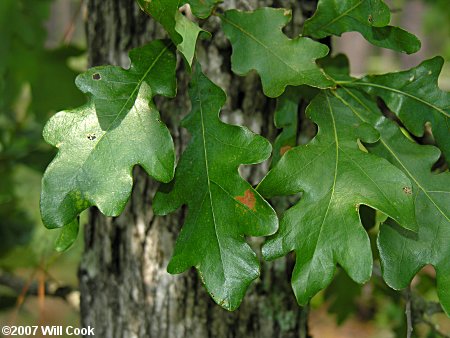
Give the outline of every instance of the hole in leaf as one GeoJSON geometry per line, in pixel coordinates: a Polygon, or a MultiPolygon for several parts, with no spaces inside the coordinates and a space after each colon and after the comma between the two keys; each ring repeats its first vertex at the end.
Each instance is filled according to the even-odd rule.
{"type": "Polygon", "coordinates": [[[92,75],[93,80],[100,80],[101,79],[101,75],[98,73],[96,73],[92,75]]]}
{"type": "Polygon", "coordinates": [[[96,139],[96,135],[94,134],[88,134],[87,137],[87,139],[92,141],[96,139]]]}

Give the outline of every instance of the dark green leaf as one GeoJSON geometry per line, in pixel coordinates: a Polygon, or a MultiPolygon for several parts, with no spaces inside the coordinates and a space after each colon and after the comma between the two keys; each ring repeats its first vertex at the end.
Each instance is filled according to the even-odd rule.
{"type": "Polygon", "coordinates": [[[188,2],[190,6],[193,14],[199,18],[205,19],[211,15],[212,11],[216,5],[224,1],[221,0],[189,0],[184,2],[188,2]]]}
{"type": "Polygon", "coordinates": [[[192,64],[195,51],[196,42],[199,35],[203,30],[199,28],[197,24],[191,21],[179,12],[180,0],[137,0],[141,8],[150,15],[163,26],[178,49],[182,53],[189,65],[192,64]]]}
{"type": "Polygon", "coordinates": [[[189,91],[192,104],[192,111],[183,121],[183,125],[191,132],[192,138],[177,167],[174,182],[161,188],[155,197],[153,207],[157,214],[163,215],[173,211],[182,205],[187,204],[189,211],[183,227],[178,238],[173,256],[168,267],[169,273],[180,273],[193,266],[197,269],[208,291],[213,299],[227,310],[234,310],[239,306],[249,284],[259,276],[259,265],[257,257],[245,240],[244,236],[264,236],[274,233],[277,228],[277,219],[275,213],[268,203],[238,174],[239,164],[252,164],[262,162],[270,156],[271,148],[268,141],[243,127],[228,125],[220,121],[218,114],[226,99],[225,93],[208,79],[201,71],[200,65],[197,63],[189,91]]]}
{"type": "Polygon", "coordinates": [[[58,155],[48,167],[43,177],[41,200],[41,211],[44,224],[51,228],[64,226],[74,221],[78,214],[89,206],[96,205],[105,215],[116,216],[121,213],[130,195],[132,184],[132,167],[140,164],[151,176],[160,181],[167,182],[172,179],[174,171],[174,147],[169,131],[161,121],[159,114],[151,101],[154,95],[159,94],[173,96],[175,92],[175,57],[166,44],[160,40],[130,52],[132,63],[130,70],[110,66],[94,68],[78,77],[77,86],[83,91],[89,94],[90,100],[85,106],[68,111],[63,111],[55,115],[47,124],[44,131],[46,141],[59,149],[58,155]]]}
{"type": "Polygon", "coordinates": [[[387,5],[381,0],[349,0],[345,1],[337,0],[320,0],[318,4],[317,10],[313,16],[304,23],[303,35],[310,36],[316,39],[320,39],[332,35],[340,35],[345,32],[354,31],[361,33],[366,40],[377,46],[411,54],[416,52],[420,49],[421,45],[420,41],[414,35],[394,26],[388,26],[390,19],[390,11],[387,5]]]}
{"type": "Polygon", "coordinates": [[[441,154],[437,148],[430,146],[421,146],[409,140],[395,123],[383,117],[374,102],[367,97],[357,91],[344,88],[337,93],[338,97],[360,116],[361,120],[370,123],[375,126],[380,133],[380,139],[377,143],[366,145],[370,152],[386,158],[404,172],[412,182],[411,190],[405,187],[404,191],[415,199],[415,212],[418,225],[418,233],[408,232],[391,221],[391,225],[382,225],[378,240],[378,245],[383,266],[383,277],[390,286],[396,289],[406,288],[415,274],[426,264],[431,264],[435,266],[437,272],[438,286],[438,294],[445,311],[450,314],[450,260],[450,249],[448,244],[450,240],[450,222],[449,218],[450,210],[450,174],[446,172],[438,175],[432,173],[431,168],[441,154]]]}
{"type": "Polygon", "coordinates": [[[420,146],[408,140],[398,128],[391,122],[385,121],[380,126],[386,136],[388,147],[381,148],[377,145],[372,151],[382,154],[401,169],[411,178],[416,207],[416,215],[419,226],[419,230],[417,235],[404,232],[394,223],[382,225],[378,240],[378,244],[383,265],[383,277],[390,286],[396,289],[406,288],[416,273],[427,264],[431,264],[435,267],[437,274],[437,288],[440,301],[447,314],[450,315],[450,217],[450,173],[446,172],[436,175],[431,172],[431,167],[439,157],[440,153],[436,148],[429,146],[420,146]]]}
{"type": "Polygon", "coordinates": [[[274,143],[274,148],[272,160],[272,167],[276,164],[284,153],[296,145],[297,139],[298,117],[298,108],[301,97],[300,96],[297,87],[288,87],[284,93],[277,100],[277,106],[275,111],[274,120],[275,127],[283,129],[277,137],[274,143]]]}
{"type": "Polygon", "coordinates": [[[396,114],[405,125],[411,133],[417,136],[422,136],[424,132],[424,126],[426,122],[431,122],[433,135],[438,145],[446,157],[449,162],[450,158],[450,93],[441,91],[438,86],[438,78],[444,62],[441,57],[435,57],[422,63],[418,66],[409,70],[400,72],[381,75],[368,76],[351,84],[352,85],[360,86],[369,93],[375,95],[380,96],[391,110],[396,114]]]}
{"type": "Polygon", "coordinates": [[[356,300],[360,296],[362,287],[349,278],[345,273],[345,272],[339,269],[333,281],[325,292],[325,298],[330,305],[328,309],[331,314],[336,314],[336,320],[339,325],[343,323],[346,319],[357,311],[356,300]]]}
{"type": "Polygon", "coordinates": [[[276,97],[282,94],[287,85],[297,86],[304,84],[315,87],[322,88],[332,87],[333,83],[316,64],[315,60],[326,56],[329,51],[327,46],[307,38],[299,37],[295,39],[290,39],[282,32],[282,28],[291,20],[291,11],[285,9],[261,8],[251,12],[232,10],[227,11],[221,17],[224,32],[230,40],[233,48],[232,60],[232,70],[239,75],[245,75],[255,69],[260,75],[265,95],[271,97],[276,97]]]}
{"type": "Polygon", "coordinates": [[[366,123],[362,123],[352,110],[328,92],[323,92],[316,97],[307,108],[307,114],[318,124],[319,130],[317,136],[307,145],[294,148],[287,152],[263,180],[257,189],[263,196],[290,195],[303,191],[301,201],[285,212],[280,223],[280,231],[263,245],[263,254],[265,258],[272,259],[283,256],[292,251],[296,251],[296,263],[292,277],[293,289],[299,303],[306,304],[311,297],[329,284],[334,274],[336,263],[340,264],[354,282],[363,283],[370,278],[372,270],[372,257],[369,238],[359,219],[359,205],[364,204],[382,211],[407,228],[415,229],[415,222],[412,196],[404,192],[404,187],[411,188],[411,183],[401,171],[382,158],[360,151],[357,142],[358,138],[369,143],[376,142],[379,136],[378,132],[366,123]]]}
{"type": "Polygon", "coordinates": [[[175,29],[176,23],[175,15],[179,8],[180,0],[137,0],[138,3],[142,10],[150,15],[158,22],[162,25],[169,35],[173,42],[177,45],[182,42],[183,38],[175,29]]]}
{"type": "Polygon", "coordinates": [[[76,219],[75,220],[68,224],[63,227],[60,231],[60,233],[56,241],[55,246],[56,251],[61,252],[68,250],[73,244],[77,238],[79,231],[79,221],[80,220],[76,219]]]}

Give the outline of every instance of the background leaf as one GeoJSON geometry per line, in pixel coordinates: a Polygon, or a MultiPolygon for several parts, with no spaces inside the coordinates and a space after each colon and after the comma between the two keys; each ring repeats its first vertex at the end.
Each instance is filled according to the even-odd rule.
{"type": "Polygon", "coordinates": [[[274,115],[274,123],[276,128],[283,128],[277,137],[274,143],[274,147],[272,161],[271,165],[274,166],[284,154],[288,150],[296,146],[297,139],[298,119],[298,109],[301,98],[298,87],[288,87],[284,93],[277,99],[277,106],[274,115]]]}
{"type": "Polygon", "coordinates": [[[282,94],[287,85],[297,86],[304,84],[315,87],[322,88],[332,87],[332,83],[314,61],[325,56],[330,52],[327,46],[307,38],[299,37],[295,39],[290,39],[282,32],[282,28],[291,20],[291,11],[285,9],[261,8],[251,12],[246,12],[235,10],[229,10],[221,17],[223,29],[232,44],[233,52],[231,59],[233,72],[239,75],[245,75],[252,70],[256,70],[261,78],[264,94],[270,97],[276,97],[282,94]]]}
{"type": "Polygon", "coordinates": [[[427,264],[432,264],[436,270],[438,296],[446,314],[450,316],[450,249],[448,244],[450,240],[450,173],[446,172],[436,175],[431,172],[431,166],[439,159],[440,152],[433,146],[420,146],[407,139],[399,129],[392,122],[385,120],[381,127],[388,140],[391,152],[387,153],[377,145],[373,147],[372,151],[383,155],[407,174],[413,183],[413,191],[415,200],[417,221],[420,227],[417,234],[406,233],[397,225],[393,223],[382,225],[378,240],[380,255],[383,265],[383,277],[390,286],[396,289],[406,288],[416,273],[427,264]]]}
{"type": "Polygon", "coordinates": [[[327,92],[324,92],[315,97],[307,109],[307,114],[318,124],[319,130],[316,137],[307,145],[297,147],[288,151],[262,181],[257,189],[263,196],[288,195],[303,191],[301,200],[282,215],[279,232],[267,241],[263,248],[263,254],[266,259],[272,259],[283,256],[292,251],[296,251],[296,263],[292,277],[293,288],[299,304],[304,305],[314,295],[329,284],[334,274],[336,263],[340,264],[352,279],[359,283],[364,283],[370,278],[372,270],[372,257],[369,238],[359,219],[359,205],[364,204],[382,211],[397,220],[405,227],[415,229],[415,223],[412,196],[404,193],[403,189],[412,185],[402,172],[385,160],[359,150],[357,143],[358,139],[371,143],[379,138],[378,132],[367,124],[361,122],[351,109],[327,92]]]}
{"type": "Polygon", "coordinates": [[[450,304],[450,296],[447,291],[450,284],[450,266],[449,262],[450,252],[447,245],[450,239],[450,222],[449,218],[450,194],[450,176],[448,172],[436,175],[431,172],[431,168],[440,156],[439,150],[431,146],[421,146],[408,139],[396,124],[383,116],[373,100],[356,90],[344,88],[337,91],[337,96],[357,114],[361,117],[362,121],[372,124],[380,133],[380,139],[377,143],[366,144],[367,149],[371,152],[387,159],[405,173],[412,183],[411,190],[404,191],[414,197],[415,207],[415,213],[418,225],[418,233],[407,231],[391,220],[381,227],[378,239],[378,244],[383,270],[383,277],[390,286],[396,289],[406,288],[416,273],[427,264],[433,264],[437,270],[438,288],[438,294],[445,311],[449,314],[450,304]]]}
{"type": "Polygon", "coordinates": [[[193,265],[197,269],[203,282],[214,301],[229,311],[238,307],[251,281],[259,276],[259,264],[256,255],[245,241],[244,236],[264,236],[274,233],[277,228],[276,214],[270,206],[238,173],[239,164],[252,164],[262,162],[270,156],[271,147],[267,140],[242,127],[228,125],[220,121],[218,114],[226,99],[225,93],[202,73],[198,63],[189,88],[193,111],[183,120],[183,125],[191,132],[192,138],[177,167],[174,181],[170,184],[162,187],[155,197],[153,207],[157,214],[164,215],[175,210],[183,204],[187,204],[189,210],[183,227],[177,240],[173,256],[168,267],[169,273],[181,273],[193,265]]]}
{"type": "Polygon", "coordinates": [[[303,35],[312,37],[316,39],[321,39],[331,35],[341,36],[342,32],[357,31],[368,41],[377,46],[411,54],[416,52],[420,49],[421,45],[420,41],[414,35],[394,26],[388,26],[390,19],[390,11],[387,5],[381,0],[349,0],[345,1],[337,0],[320,0],[315,14],[304,23],[303,35]]]}
{"type": "Polygon", "coordinates": [[[418,66],[409,70],[405,71],[380,75],[367,76],[359,81],[354,82],[354,85],[360,86],[368,93],[381,97],[391,111],[395,113],[405,125],[411,133],[417,136],[422,136],[424,132],[424,126],[426,122],[431,122],[433,135],[438,145],[446,157],[448,162],[450,158],[450,125],[449,121],[450,113],[450,93],[441,91],[438,86],[438,79],[444,60],[440,57],[436,57],[425,61],[418,66]]]}

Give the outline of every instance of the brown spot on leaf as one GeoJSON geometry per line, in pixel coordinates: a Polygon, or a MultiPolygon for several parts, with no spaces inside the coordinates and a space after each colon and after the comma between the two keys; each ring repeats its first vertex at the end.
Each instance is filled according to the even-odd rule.
{"type": "Polygon", "coordinates": [[[100,80],[101,79],[101,75],[98,73],[96,73],[92,75],[93,80],[100,80]]]}
{"type": "Polygon", "coordinates": [[[408,195],[412,194],[412,189],[409,187],[404,187],[403,190],[404,193],[408,195]]]}
{"type": "Polygon", "coordinates": [[[373,22],[373,18],[372,15],[369,15],[368,20],[369,23],[371,24],[373,22]]]}
{"type": "Polygon", "coordinates": [[[286,145],[280,148],[280,155],[283,156],[288,150],[292,149],[292,146],[288,145],[286,145]]]}
{"type": "Polygon", "coordinates": [[[245,205],[252,210],[255,210],[255,207],[256,199],[253,192],[249,189],[247,189],[244,194],[244,196],[236,196],[235,199],[245,205]]]}

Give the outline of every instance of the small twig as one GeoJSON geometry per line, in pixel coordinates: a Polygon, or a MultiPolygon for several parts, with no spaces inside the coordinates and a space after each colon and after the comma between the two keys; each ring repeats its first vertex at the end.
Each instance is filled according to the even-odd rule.
{"type": "Polygon", "coordinates": [[[411,306],[411,289],[409,285],[406,291],[406,303],[405,310],[407,325],[407,338],[411,338],[412,336],[413,328],[413,324],[411,306]]]}
{"type": "Polygon", "coordinates": [[[34,269],[31,274],[26,281],[22,279],[20,285],[18,284],[14,284],[12,285],[16,287],[15,289],[5,283],[4,285],[2,282],[2,275],[0,275],[0,285],[3,285],[8,286],[12,289],[14,289],[17,293],[18,294],[15,307],[11,314],[11,316],[9,322],[11,323],[15,323],[17,319],[17,316],[21,308],[21,307],[25,300],[27,292],[28,292],[30,287],[32,283],[37,270],[35,269],[34,269]]]}
{"type": "Polygon", "coordinates": [[[309,303],[300,309],[300,324],[299,322],[300,330],[300,338],[310,338],[309,331],[308,323],[309,311],[309,307],[310,307],[309,303]]]}
{"type": "Polygon", "coordinates": [[[77,19],[81,11],[82,6],[84,1],[80,0],[79,4],[68,25],[66,29],[65,30],[62,40],[62,44],[67,45],[69,45],[72,39],[74,31],[75,31],[75,22],[77,19]]]}
{"type": "Polygon", "coordinates": [[[450,335],[447,334],[440,331],[439,326],[434,323],[430,320],[424,317],[422,320],[425,324],[426,324],[437,334],[443,338],[450,338],[450,335]]]}
{"type": "Polygon", "coordinates": [[[34,273],[28,281],[14,275],[2,272],[0,275],[0,285],[8,287],[19,294],[17,303],[20,308],[26,295],[38,296],[44,294],[51,297],[61,298],[77,309],[78,305],[76,299],[79,292],[70,286],[64,285],[62,286],[48,280],[43,283],[36,282],[34,279],[34,273]]]}

